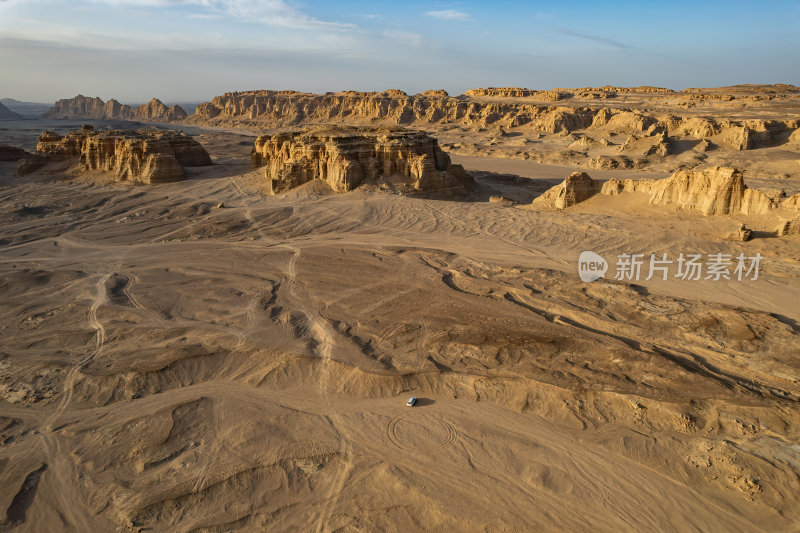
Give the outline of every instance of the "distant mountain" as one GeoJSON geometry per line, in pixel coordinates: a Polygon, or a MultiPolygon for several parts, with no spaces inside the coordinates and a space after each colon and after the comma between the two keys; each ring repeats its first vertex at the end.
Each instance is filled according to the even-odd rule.
{"type": "Polygon", "coordinates": [[[0,103],[0,119],[16,119],[23,117],[21,115],[11,110],[2,103],[0,103]]]}
{"type": "Polygon", "coordinates": [[[11,98],[1,98],[0,103],[2,104],[12,111],[26,118],[37,118],[51,107],[52,104],[21,101],[11,98]]]}

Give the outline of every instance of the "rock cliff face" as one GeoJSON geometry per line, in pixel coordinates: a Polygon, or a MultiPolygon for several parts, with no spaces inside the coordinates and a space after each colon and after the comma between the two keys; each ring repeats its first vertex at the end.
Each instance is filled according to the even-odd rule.
{"type": "Polygon", "coordinates": [[[154,97],[149,103],[139,106],[133,110],[133,116],[135,120],[146,122],[171,122],[183,120],[189,115],[179,106],[175,105],[168,107],[159,100],[154,97]]]}
{"type": "Polygon", "coordinates": [[[513,98],[532,98],[550,101],[556,101],[566,96],[560,92],[556,91],[543,91],[524,88],[511,87],[497,88],[492,86],[487,88],[472,89],[465,92],[463,96],[472,97],[490,97],[513,98]]]}
{"type": "Polygon", "coordinates": [[[409,186],[422,192],[453,196],[465,196],[475,183],[461,166],[451,164],[449,156],[440,149],[436,140],[422,133],[402,130],[385,130],[333,128],[308,131],[299,131],[261,136],[256,140],[253,155],[254,163],[265,167],[265,176],[270,192],[278,193],[314,180],[324,180],[335,192],[346,192],[366,183],[385,183],[409,186]]]}
{"type": "Polygon", "coordinates": [[[325,123],[331,124],[364,125],[379,124],[389,126],[416,124],[456,124],[479,127],[495,124],[502,127],[513,127],[527,124],[550,134],[589,126],[594,115],[590,110],[581,108],[565,108],[527,104],[483,102],[428,93],[411,96],[391,91],[380,93],[361,93],[347,92],[319,95],[289,91],[253,91],[238,93],[227,93],[199,106],[190,121],[203,124],[236,125],[259,125],[278,127],[325,123]]]}
{"type": "Polygon", "coordinates": [[[680,170],[667,179],[655,181],[652,186],[650,204],[655,205],[669,205],[684,209],[701,211],[705,215],[728,214],[753,214],[766,213],[775,206],[770,198],[763,192],[748,188],[744,183],[742,171],[733,168],[717,167],[698,171],[680,170]]]}
{"type": "MultiPolygon", "coordinates": [[[[49,111],[43,114],[41,118],[88,118],[93,119],[112,118],[116,119],[123,118],[118,111],[115,115],[107,114],[106,105],[101,98],[92,98],[79,95],[73,98],[58,100],[49,111]]],[[[108,104],[118,104],[120,108],[123,106],[114,100],[110,100],[108,104]]],[[[109,110],[114,106],[110,105],[109,110]]]]}
{"type": "Polygon", "coordinates": [[[671,134],[682,135],[699,139],[713,138],[720,145],[732,150],[741,151],[770,146],[778,142],[781,135],[788,132],[796,131],[800,124],[799,120],[739,120],[717,119],[702,117],[676,117],[671,115],[662,120],[671,134]]]}
{"type": "Polygon", "coordinates": [[[733,168],[715,167],[698,171],[680,170],[668,178],[660,180],[622,180],[612,179],[604,183],[591,179],[586,173],[573,173],[562,183],[550,189],[534,200],[533,205],[558,208],[565,208],[585,200],[598,193],[614,195],[624,192],[637,192],[649,194],[651,205],[671,206],[681,209],[698,211],[706,215],[735,214],[762,214],[780,206],[763,192],[749,188],[744,184],[742,172],[733,168]]]}
{"type": "Polygon", "coordinates": [[[661,87],[649,86],[628,87],[610,86],[607,85],[602,87],[594,88],[575,89],[572,91],[589,90],[617,93],[618,94],[655,94],[668,95],[676,93],[671,89],[661,87]]]}
{"type": "Polygon", "coordinates": [[[155,97],[147,104],[141,105],[134,109],[130,106],[122,104],[113,99],[106,102],[99,98],[93,98],[79,95],[70,99],[64,99],[57,101],[49,111],[42,115],[42,118],[71,119],[98,119],[133,120],[145,122],[171,122],[183,120],[189,115],[179,106],[175,105],[168,107],[155,97]]]}
{"type": "MultiPolygon", "coordinates": [[[[72,132],[63,137],[48,131],[43,132],[37,145],[37,162],[75,159],[83,171],[99,170],[113,174],[116,180],[146,183],[156,183],[180,180],[184,178],[183,166],[197,166],[210,165],[211,161],[206,151],[197,141],[177,131],[96,131],[88,125],[81,130],[72,132]]],[[[17,174],[24,174],[27,169],[35,170],[36,166],[22,160],[17,174]]]]}

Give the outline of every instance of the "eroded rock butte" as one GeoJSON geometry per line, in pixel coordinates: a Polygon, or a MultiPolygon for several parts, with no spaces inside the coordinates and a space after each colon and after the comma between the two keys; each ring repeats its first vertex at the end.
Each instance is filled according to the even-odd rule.
{"type": "Polygon", "coordinates": [[[75,159],[82,171],[102,171],[112,174],[115,180],[148,183],[156,183],[180,180],[184,178],[183,166],[205,166],[211,164],[211,159],[205,149],[195,140],[179,131],[145,131],[119,130],[98,131],[89,126],[85,126],[80,130],[74,131],[65,136],[46,131],[40,135],[35,156],[21,159],[18,168],[18,175],[24,175],[51,161],[75,159]]]}
{"type": "Polygon", "coordinates": [[[761,191],[749,188],[745,185],[742,171],[729,167],[712,167],[701,170],[679,170],[668,178],[659,180],[645,179],[637,180],[629,179],[621,180],[613,178],[605,182],[594,180],[585,173],[576,172],[567,177],[562,183],[553,187],[533,201],[533,205],[562,209],[586,200],[596,194],[614,195],[626,192],[638,192],[648,194],[650,205],[667,206],[700,212],[705,215],[744,214],[765,214],[776,208],[795,210],[799,207],[795,196],[784,200],[773,198],[761,191]]]}
{"type": "Polygon", "coordinates": [[[296,131],[261,136],[256,140],[253,155],[254,164],[264,167],[269,191],[279,193],[314,180],[323,180],[336,192],[349,191],[363,184],[383,183],[410,187],[421,192],[452,196],[465,196],[475,183],[460,165],[451,164],[449,156],[439,148],[437,140],[423,133],[401,130],[330,128],[307,131],[296,131]]]}

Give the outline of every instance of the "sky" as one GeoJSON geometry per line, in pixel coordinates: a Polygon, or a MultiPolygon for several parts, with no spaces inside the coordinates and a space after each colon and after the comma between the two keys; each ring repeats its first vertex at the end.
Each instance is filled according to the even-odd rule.
{"type": "Polygon", "coordinates": [[[453,2],[330,0],[0,0],[0,96],[47,103],[81,94],[136,104],[157,97],[168,103],[205,101],[224,92],[257,89],[292,89],[312,92],[401,89],[411,94],[430,89],[444,89],[454,96],[474,87],[515,86],[542,89],[611,85],[653,85],[676,89],[750,83],[800,83],[800,0],[728,1],[529,1],[453,2]]]}

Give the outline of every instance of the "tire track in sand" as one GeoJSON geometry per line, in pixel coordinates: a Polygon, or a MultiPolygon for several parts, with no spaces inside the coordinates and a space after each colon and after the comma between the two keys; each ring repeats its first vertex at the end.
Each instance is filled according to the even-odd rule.
{"type": "Polygon", "coordinates": [[[86,507],[79,498],[73,482],[74,476],[68,454],[61,450],[58,441],[54,434],[54,424],[66,410],[71,402],[75,384],[82,368],[93,361],[102,351],[105,343],[106,335],[105,329],[97,314],[98,309],[107,302],[107,282],[113,274],[109,273],[99,277],[95,285],[96,292],[94,300],[89,309],[88,316],[89,325],[94,329],[96,333],[94,349],[72,367],[65,378],[64,391],[58,406],[53,413],[47,418],[42,427],[42,440],[43,450],[52,473],[61,489],[56,491],[60,509],[65,514],[64,518],[78,530],[85,531],[91,531],[95,528],[88,518],[88,511],[84,513],[86,507]]]}
{"type": "Polygon", "coordinates": [[[101,352],[105,344],[106,332],[104,327],[97,317],[98,308],[107,302],[107,289],[106,285],[112,274],[109,273],[99,277],[95,285],[96,293],[95,298],[88,311],[88,324],[96,331],[95,342],[95,347],[82,359],[77,362],[69,371],[65,379],[64,394],[55,412],[45,421],[43,429],[47,431],[52,431],[52,425],[65,411],[72,399],[74,386],[77,376],[84,367],[95,359],[101,352]]]}
{"type": "Polygon", "coordinates": [[[420,446],[408,441],[402,428],[403,422],[408,420],[413,413],[408,412],[398,414],[391,419],[387,425],[386,432],[387,438],[393,445],[399,449],[407,449],[412,448],[416,451],[432,454],[442,453],[449,448],[455,445],[458,439],[458,432],[453,424],[449,421],[443,418],[436,419],[436,424],[444,430],[444,437],[439,443],[426,446],[420,446]]]}
{"type": "MultiPolygon", "coordinates": [[[[317,392],[324,397],[330,395],[331,368],[330,370],[335,343],[336,334],[329,323],[317,312],[312,309],[308,302],[313,302],[311,295],[307,294],[297,284],[297,263],[301,255],[301,249],[289,242],[286,233],[276,227],[285,241],[277,245],[290,249],[293,253],[287,265],[285,287],[293,305],[303,314],[309,332],[317,344],[315,349],[322,362],[322,370],[318,382],[317,392]]],[[[325,499],[327,502],[319,514],[316,531],[324,531],[334,513],[341,494],[354,467],[352,446],[341,417],[336,411],[335,400],[331,398],[330,422],[340,436],[339,455],[342,459],[342,465],[336,474],[329,492],[325,499]]],[[[249,207],[246,203],[247,197],[235,179],[231,177],[230,181],[240,197],[245,201],[244,210],[245,217],[254,225],[256,230],[263,239],[269,241],[255,221],[249,207]]]]}

